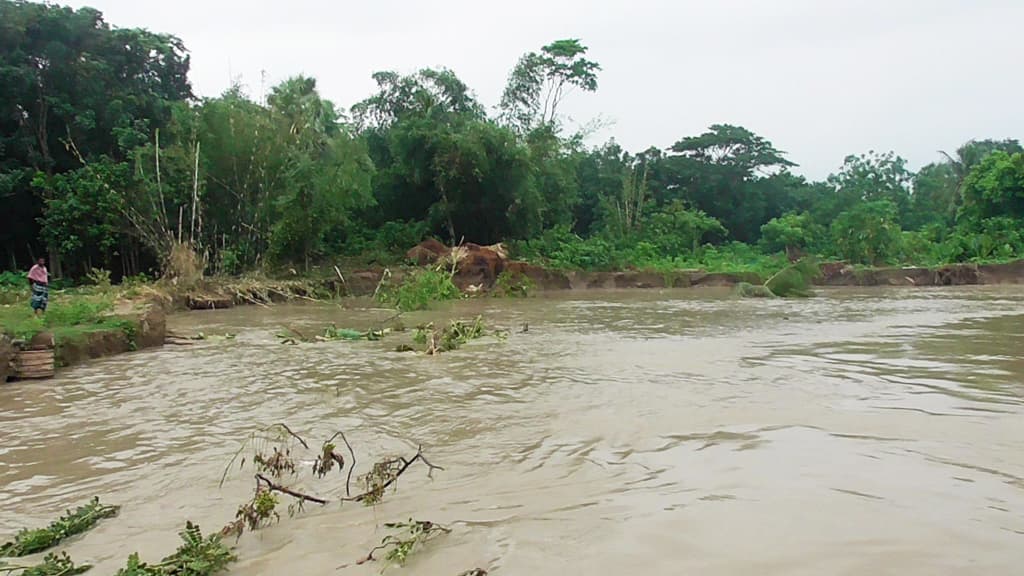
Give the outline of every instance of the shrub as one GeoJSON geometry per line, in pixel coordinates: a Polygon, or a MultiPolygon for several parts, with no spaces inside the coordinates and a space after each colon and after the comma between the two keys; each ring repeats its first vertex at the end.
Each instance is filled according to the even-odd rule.
{"type": "Polygon", "coordinates": [[[432,302],[456,299],[461,297],[461,293],[452,281],[452,277],[449,272],[436,270],[419,270],[410,273],[399,286],[382,290],[378,294],[378,299],[383,303],[392,305],[403,311],[426,310],[432,302]]]}

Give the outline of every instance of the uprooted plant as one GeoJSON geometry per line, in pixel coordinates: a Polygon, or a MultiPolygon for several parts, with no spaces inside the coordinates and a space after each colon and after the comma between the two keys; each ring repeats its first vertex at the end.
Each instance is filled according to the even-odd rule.
{"type": "Polygon", "coordinates": [[[0,546],[0,556],[13,557],[25,556],[43,551],[55,546],[67,538],[87,531],[102,519],[116,516],[119,511],[119,506],[102,505],[97,497],[85,505],[79,507],[74,511],[68,511],[58,519],[52,522],[46,528],[30,529],[23,529],[15,535],[14,540],[0,546]]]}
{"type": "Polygon", "coordinates": [[[744,282],[737,284],[737,292],[744,297],[767,298],[780,297],[784,298],[797,297],[809,297],[811,293],[811,285],[814,279],[820,277],[821,272],[816,260],[812,257],[806,257],[793,264],[784,268],[772,276],[762,285],[755,285],[744,282]]]}

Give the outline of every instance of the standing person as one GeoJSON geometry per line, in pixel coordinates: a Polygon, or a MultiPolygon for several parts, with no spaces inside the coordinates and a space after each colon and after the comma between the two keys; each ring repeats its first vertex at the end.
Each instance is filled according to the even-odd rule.
{"type": "Polygon", "coordinates": [[[48,302],[48,272],[46,267],[44,258],[39,258],[37,262],[30,270],[28,274],[28,279],[31,289],[31,306],[36,315],[45,313],[48,302]]]}

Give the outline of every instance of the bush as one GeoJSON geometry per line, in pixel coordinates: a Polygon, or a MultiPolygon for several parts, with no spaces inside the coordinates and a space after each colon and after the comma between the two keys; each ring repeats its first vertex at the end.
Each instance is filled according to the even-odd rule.
{"type": "Polygon", "coordinates": [[[831,234],[837,256],[856,264],[878,265],[898,259],[901,251],[902,232],[899,223],[898,207],[893,203],[885,200],[859,204],[853,208],[840,214],[831,225],[831,234]]]}
{"type": "Polygon", "coordinates": [[[89,283],[101,289],[106,289],[111,287],[111,274],[109,270],[98,268],[91,268],[89,272],[86,274],[86,278],[89,283]]]}
{"type": "Polygon", "coordinates": [[[383,303],[392,305],[403,311],[426,310],[432,302],[456,299],[461,297],[461,292],[454,284],[450,273],[436,270],[419,270],[410,273],[398,287],[385,289],[378,293],[378,299],[383,303]]]}
{"type": "Polygon", "coordinates": [[[26,272],[18,272],[4,271],[0,273],[0,286],[20,288],[28,285],[27,274],[26,272]]]}

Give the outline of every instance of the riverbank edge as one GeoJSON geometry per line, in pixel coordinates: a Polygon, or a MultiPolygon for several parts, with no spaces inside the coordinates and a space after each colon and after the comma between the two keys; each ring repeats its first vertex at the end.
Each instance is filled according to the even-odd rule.
{"type": "MultiPolygon", "coordinates": [[[[494,288],[498,275],[504,273],[527,279],[536,291],[692,288],[697,287],[732,287],[740,283],[761,284],[767,279],[754,272],[708,272],[701,270],[652,271],[648,270],[604,271],[582,271],[560,270],[518,261],[507,261],[498,268],[471,268],[457,271],[453,278],[454,283],[465,293],[485,293],[494,288]]],[[[400,283],[413,267],[392,269],[378,267],[349,272],[321,280],[293,280],[246,283],[208,281],[203,289],[192,290],[175,299],[175,307],[179,309],[217,309],[249,304],[266,304],[294,299],[320,299],[324,296],[371,296],[378,290],[384,277],[392,284],[400,283]]],[[[1001,284],[1024,284],[1024,259],[1012,262],[997,264],[956,264],[934,267],[895,267],[859,268],[840,263],[822,263],[822,276],[815,280],[815,285],[830,287],[895,286],[918,287],[1001,284]]]]}
{"type": "Polygon", "coordinates": [[[85,330],[70,337],[57,337],[47,332],[39,332],[27,341],[16,341],[6,334],[0,334],[0,385],[15,376],[14,361],[19,351],[24,350],[53,349],[55,367],[66,367],[80,364],[88,360],[105,357],[141,349],[163,346],[166,336],[166,320],[169,302],[158,298],[122,300],[110,316],[123,321],[120,327],[85,330]]]}
{"type": "MultiPolygon", "coordinates": [[[[385,275],[393,282],[400,282],[409,269],[391,270],[381,267],[339,274],[336,278],[319,279],[248,281],[210,279],[189,290],[170,289],[166,293],[121,302],[113,315],[128,321],[124,329],[109,329],[86,332],[75,338],[49,343],[54,348],[56,364],[61,367],[73,366],[89,360],[136,350],[162,346],[167,336],[167,315],[176,312],[228,308],[240,305],[263,305],[294,300],[322,300],[337,297],[373,296],[385,275]]],[[[665,272],[639,270],[608,272],[558,270],[522,262],[506,262],[502,270],[528,279],[536,291],[692,288],[707,287],[731,287],[743,282],[759,284],[765,280],[755,273],[706,272],[699,270],[684,270],[665,272]]],[[[1024,284],[1024,260],[1000,264],[958,264],[935,267],[854,268],[840,263],[825,263],[815,285],[830,287],[855,287],[888,286],[919,287],[1008,284],[1024,284]]],[[[477,271],[470,274],[455,274],[456,283],[463,291],[486,290],[493,287],[495,278],[477,271]]],[[[17,347],[8,336],[0,335],[0,383],[6,382],[17,347]]]]}

